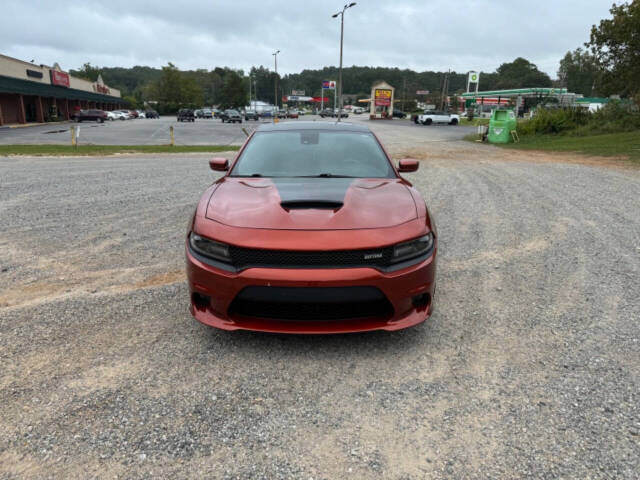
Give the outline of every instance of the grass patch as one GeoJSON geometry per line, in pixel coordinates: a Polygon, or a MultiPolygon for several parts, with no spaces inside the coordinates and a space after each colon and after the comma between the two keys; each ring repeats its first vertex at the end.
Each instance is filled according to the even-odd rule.
{"type": "Polygon", "coordinates": [[[640,131],[628,132],[587,136],[549,135],[523,135],[519,143],[500,145],[507,148],[529,150],[555,151],[562,152],[577,152],[589,155],[627,157],[636,163],[640,163],[640,131]]]}
{"type": "Polygon", "coordinates": [[[77,148],[70,145],[52,145],[0,145],[0,156],[14,155],[35,156],[103,156],[127,153],[175,153],[208,152],[237,151],[241,147],[229,145],[135,145],[131,146],[123,145],[79,145],[77,148]]]}

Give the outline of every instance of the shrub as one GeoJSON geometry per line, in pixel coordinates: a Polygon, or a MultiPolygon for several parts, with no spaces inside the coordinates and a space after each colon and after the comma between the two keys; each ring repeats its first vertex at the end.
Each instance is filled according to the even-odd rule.
{"type": "Polygon", "coordinates": [[[640,129],[640,113],[632,103],[623,103],[616,101],[612,101],[597,111],[592,113],[583,108],[549,109],[539,108],[530,120],[519,123],[518,129],[519,135],[564,134],[577,136],[632,131],[640,129]]]}

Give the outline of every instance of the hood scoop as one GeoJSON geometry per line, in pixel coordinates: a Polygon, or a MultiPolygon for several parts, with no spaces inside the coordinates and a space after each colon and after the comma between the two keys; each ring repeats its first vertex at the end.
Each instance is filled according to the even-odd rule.
{"type": "Polygon", "coordinates": [[[294,200],[282,201],[280,204],[283,209],[287,211],[294,210],[313,209],[317,209],[332,210],[336,211],[343,207],[343,203],[335,201],[327,200],[319,200],[305,199],[303,200],[294,200]]]}

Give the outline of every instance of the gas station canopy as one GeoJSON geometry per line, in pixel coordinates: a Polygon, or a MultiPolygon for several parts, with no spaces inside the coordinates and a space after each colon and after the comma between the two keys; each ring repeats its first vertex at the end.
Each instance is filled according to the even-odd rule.
{"type": "Polygon", "coordinates": [[[566,88],[520,88],[518,89],[512,89],[474,92],[463,93],[461,97],[470,98],[495,97],[515,98],[516,97],[529,97],[575,95],[568,92],[566,88]]]}

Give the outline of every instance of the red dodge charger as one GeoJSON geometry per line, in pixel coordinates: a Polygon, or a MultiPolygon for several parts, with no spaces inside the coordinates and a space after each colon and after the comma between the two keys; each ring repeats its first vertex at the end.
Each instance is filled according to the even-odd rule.
{"type": "Polygon", "coordinates": [[[435,225],[421,196],[399,173],[417,171],[418,161],[409,159],[400,160],[397,169],[377,138],[368,128],[347,123],[311,122],[285,122],[262,125],[249,137],[233,162],[218,157],[210,161],[210,169],[227,172],[206,190],[197,206],[186,237],[186,260],[192,314],[201,323],[226,330],[243,329],[270,332],[301,333],[338,333],[374,330],[398,330],[423,322],[432,312],[435,287],[437,236],[435,225]]]}

